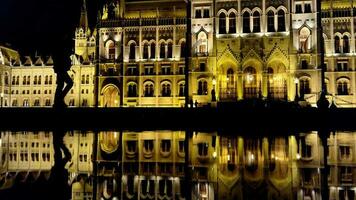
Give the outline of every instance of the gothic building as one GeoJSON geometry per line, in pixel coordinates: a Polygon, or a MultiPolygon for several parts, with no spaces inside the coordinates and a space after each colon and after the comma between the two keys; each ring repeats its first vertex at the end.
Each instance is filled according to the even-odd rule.
{"type": "MultiPolygon", "coordinates": [[[[355,55],[354,1],[321,1],[323,38],[318,38],[316,0],[302,1],[298,0],[286,1],[273,0],[251,1],[239,0],[235,1],[225,0],[192,0],[190,12],[191,18],[191,26],[187,31],[187,2],[178,0],[144,1],[110,0],[101,11],[102,15],[95,30],[89,30],[86,7],[84,2],[79,26],[75,34],[75,53],[73,57],[76,86],[72,96],[67,98],[67,104],[78,106],[94,106],[94,93],[97,87],[99,107],[137,106],[143,107],[156,106],[168,106],[179,107],[184,105],[186,92],[193,102],[197,101],[199,107],[216,102],[234,102],[242,99],[261,98],[292,101],[296,98],[304,100],[315,106],[321,90],[321,67],[318,44],[323,39],[325,48],[325,63],[326,67],[325,80],[328,99],[340,107],[353,107],[356,100],[354,71],[355,55]],[[188,52],[189,58],[188,92],[185,87],[185,56],[188,52]],[[84,80],[87,86],[81,87],[83,74],[84,80]],[[77,73],[75,67],[86,71],[77,73]],[[94,66],[98,60],[98,69],[94,66]],[[190,37],[188,42],[186,32],[190,37]]],[[[1,48],[0,59],[2,106],[31,106],[38,105],[38,85],[31,85],[36,76],[43,78],[50,73],[51,60],[47,58],[22,58],[11,49],[1,48]],[[48,66],[48,70],[40,69],[36,69],[41,65],[48,66]],[[30,75],[30,85],[26,84],[30,75]]],[[[53,98],[53,88],[47,88],[47,95],[41,90],[40,105],[49,105],[53,98]]]]}

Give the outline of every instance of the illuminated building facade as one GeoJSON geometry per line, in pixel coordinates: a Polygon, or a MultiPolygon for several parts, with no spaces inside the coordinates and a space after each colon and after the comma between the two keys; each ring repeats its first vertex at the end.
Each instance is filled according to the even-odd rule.
{"type": "MultiPolygon", "coordinates": [[[[200,106],[212,103],[214,95],[218,102],[230,102],[257,97],[292,101],[297,97],[304,99],[314,107],[319,96],[321,88],[320,64],[317,46],[318,42],[316,20],[316,1],[267,1],[192,0],[191,17],[191,56],[189,60],[189,98],[200,106]]],[[[98,99],[100,107],[137,106],[143,107],[160,106],[182,107],[185,101],[185,74],[186,20],[186,3],[182,1],[121,1],[111,1],[104,7],[98,28],[92,31],[88,28],[87,11],[84,3],[80,24],[75,34],[75,54],[73,64],[75,87],[65,100],[72,106],[94,106],[95,71],[94,60],[97,42],[99,55],[98,99]]],[[[354,1],[322,1],[322,18],[325,46],[326,81],[328,93],[327,97],[341,107],[353,107],[356,100],[354,69],[355,54],[354,1]]],[[[1,89],[3,106],[47,106],[52,103],[55,83],[55,76],[50,68],[52,60],[48,58],[20,58],[15,51],[2,47],[0,55],[1,89]],[[35,77],[41,76],[43,84],[46,76],[53,77],[52,84],[46,85],[34,85],[35,77]],[[30,84],[26,83],[30,75],[30,84]]]]}
{"type": "MultiPolygon", "coordinates": [[[[190,190],[192,199],[255,199],[262,196],[266,199],[321,199],[321,177],[320,170],[323,166],[323,152],[317,132],[312,132],[273,138],[264,137],[226,136],[215,133],[194,132],[189,140],[189,163],[191,188],[187,188],[185,180],[187,176],[185,170],[185,151],[184,144],[186,132],[176,131],[145,131],[143,132],[103,132],[98,135],[97,163],[98,167],[98,186],[97,199],[184,199],[186,194],[190,190]]],[[[0,188],[5,189],[11,187],[15,178],[25,181],[42,177],[48,177],[53,163],[52,133],[44,132],[3,132],[1,136],[0,161],[0,188]]],[[[328,139],[329,153],[328,158],[330,199],[341,200],[346,199],[351,200],[356,198],[356,173],[355,162],[356,134],[351,132],[334,132],[328,139]]],[[[84,195],[92,196],[92,159],[94,135],[90,133],[71,132],[66,135],[64,140],[72,155],[72,160],[66,167],[70,173],[69,180],[72,186],[72,199],[84,199],[84,195]]]]}

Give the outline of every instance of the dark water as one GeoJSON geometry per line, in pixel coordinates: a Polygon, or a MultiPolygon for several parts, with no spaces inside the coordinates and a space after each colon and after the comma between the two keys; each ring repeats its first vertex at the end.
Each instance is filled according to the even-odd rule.
{"type": "Polygon", "coordinates": [[[293,199],[321,199],[323,189],[322,182],[324,163],[324,156],[327,156],[328,191],[329,199],[348,200],[356,199],[356,132],[345,132],[339,131],[331,132],[327,140],[327,155],[325,155],[320,134],[314,131],[283,136],[267,136],[244,133],[221,134],[217,132],[200,132],[168,131],[151,131],[135,132],[125,131],[96,133],[75,131],[63,133],[57,132],[1,132],[0,153],[0,199],[157,199],[293,199]],[[186,146],[185,138],[189,138],[186,146]]]}

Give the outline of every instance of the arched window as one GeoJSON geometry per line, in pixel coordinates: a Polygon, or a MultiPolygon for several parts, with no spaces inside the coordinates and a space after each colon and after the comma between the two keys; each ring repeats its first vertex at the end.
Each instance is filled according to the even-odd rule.
{"type": "Polygon", "coordinates": [[[339,80],[337,83],[337,94],[340,95],[349,95],[349,81],[347,80],[342,79],[344,80],[339,80]]]}
{"type": "Polygon", "coordinates": [[[179,86],[179,95],[180,97],[185,96],[185,83],[180,83],[179,86]]]}
{"type": "Polygon", "coordinates": [[[145,85],[144,96],[147,97],[153,97],[154,95],[154,87],[153,83],[148,83],[145,85]]]}
{"type": "Polygon", "coordinates": [[[170,83],[163,83],[162,86],[162,96],[165,97],[170,97],[171,95],[171,87],[170,83]]]}
{"type": "Polygon", "coordinates": [[[300,95],[303,96],[305,95],[303,94],[310,94],[311,92],[310,86],[310,82],[309,79],[302,79],[298,82],[300,82],[299,91],[300,95]]]}
{"type": "Polygon", "coordinates": [[[183,58],[186,56],[186,50],[185,52],[186,45],[185,41],[183,41],[181,42],[180,51],[180,57],[183,58]]]}
{"type": "Polygon", "coordinates": [[[234,81],[235,77],[234,79],[234,73],[233,68],[232,70],[231,68],[227,70],[227,84],[228,88],[233,87],[234,85],[235,79],[234,81]]]}
{"type": "Polygon", "coordinates": [[[38,78],[38,83],[40,86],[41,82],[41,75],[39,75],[38,78]]]}
{"type": "Polygon", "coordinates": [[[243,15],[243,33],[249,33],[251,32],[250,27],[250,13],[246,12],[244,12],[243,15]]]}
{"type": "Polygon", "coordinates": [[[137,95],[137,85],[134,83],[130,83],[128,86],[128,97],[136,97],[137,95]]]}
{"type": "Polygon", "coordinates": [[[267,31],[270,32],[275,32],[275,24],[274,20],[275,14],[271,9],[267,14],[267,31]]]}
{"type": "Polygon", "coordinates": [[[305,53],[309,50],[309,45],[310,31],[307,27],[303,27],[300,31],[299,36],[300,47],[298,48],[300,48],[300,52],[305,53]]]}
{"type": "Polygon", "coordinates": [[[5,73],[4,82],[5,85],[8,85],[9,83],[9,77],[8,73],[5,73]]]}
{"type": "Polygon", "coordinates": [[[236,16],[234,12],[231,12],[229,16],[229,33],[232,34],[236,33],[236,16]]]}
{"type": "Polygon", "coordinates": [[[257,11],[256,10],[253,14],[253,32],[256,33],[261,31],[260,24],[260,13],[257,11]]]}
{"type": "Polygon", "coordinates": [[[35,74],[34,79],[34,80],[33,84],[36,85],[37,85],[37,76],[35,74]]]}
{"type": "Polygon", "coordinates": [[[151,52],[150,58],[153,59],[155,59],[156,50],[156,46],[154,42],[152,42],[150,46],[151,52]]]}
{"type": "Polygon", "coordinates": [[[86,75],[86,79],[85,83],[88,84],[89,84],[89,75],[86,75]]]}
{"type": "Polygon", "coordinates": [[[285,18],[285,12],[283,10],[279,10],[278,13],[278,32],[282,32],[286,31],[285,18]]]}
{"type": "Polygon", "coordinates": [[[198,45],[197,47],[198,53],[205,54],[203,53],[207,53],[207,36],[205,32],[201,31],[198,35],[198,42],[197,40],[198,45]]]}
{"type": "Polygon", "coordinates": [[[16,77],[14,75],[12,78],[12,85],[16,85],[16,77]]]}
{"type": "Polygon", "coordinates": [[[107,42],[107,58],[110,59],[115,59],[115,46],[114,42],[110,40],[110,41],[107,42]]]}
{"type": "Polygon", "coordinates": [[[49,77],[49,83],[51,86],[53,77],[51,74],[49,77]]]}
{"type": "Polygon", "coordinates": [[[219,18],[219,34],[226,34],[226,17],[225,13],[220,13],[219,18]]]}
{"type": "Polygon", "coordinates": [[[20,76],[17,76],[16,81],[16,85],[19,85],[19,80],[20,76]]]}
{"type": "Polygon", "coordinates": [[[30,76],[27,76],[27,85],[30,85],[30,76]]]}
{"type": "Polygon", "coordinates": [[[168,53],[167,58],[172,58],[173,56],[173,46],[172,42],[169,42],[168,44],[167,55],[168,53]]]}
{"type": "Polygon", "coordinates": [[[340,37],[339,36],[335,36],[334,39],[334,43],[335,53],[340,53],[340,37]]]}
{"type": "Polygon", "coordinates": [[[149,47],[148,43],[145,43],[143,47],[143,59],[148,59],[149,57],[149,47]]]}
{"type": "Polygon", "coordinates": [[[23,85],[26,85],[26,76],[23,76],[23,85]]]}
{"type": "Polygon", "coordinates": [[[160,45],[160,58],[162,59],[166,57],[165,54],[166,56],[165,51],[165,46],[166,46],[165,42],[162,42],[160,45]]]}
{"type": "Polygon", "coordinates": [[[198,95],[207,95],[208,93],[207,81],[205,80],[201,80],[199,81],[198,82],[198,95]]]}
{"type": "Polygon", "coordinates": [[[349,53],[350,51],[349,39],[348,36],[344,35],[343,40],[343,53],[349,53]]]}
{"type": "Polygon", "coordinates": [[[130,46],[129,59],[132,60],[136,59],[136,49],[135,51],[136,48],[136,44],[135,43],[131,43],[130,46]]]}
{"type": "Polygon", "coordinates": [[[82,75],[81,80],[81,84],[84,84],[85,82],[85,75],[82,75]]]}

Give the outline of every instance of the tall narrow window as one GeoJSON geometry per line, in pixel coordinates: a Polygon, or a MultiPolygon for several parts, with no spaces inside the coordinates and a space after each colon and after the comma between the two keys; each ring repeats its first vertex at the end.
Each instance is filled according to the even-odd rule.
{"type": "Polygon", "coordinates": [[[234,87],[235,80],[234,79],[234,73],[233,69],[229,68],[231,69],[228,69],[227,74],[227,84],[228,88],[234,87]]]}
{"type": "Polygon", "coordinates": [[[267,14],[267,24],[268,22],[267,27],[267,31],[270,32],[275,32],[275,28],[274,24],[275,25],[274,21],[274,17],[275,15],[273,11],[271,9],[267,14]]]}
{"type": "Polygon", "coordinates": [[[179,84],[179,95],[180,97],[185,96],[185,91],[184,93],[185,89],[185,85],[186,84],[183,83],[179,84]]]}
{"type": "Polygon", "coordinates": [[[335,53],[340,53],[340,37],[339,36],[335,36],[334,39],[334,43],[335,53]]]}
{"type": "Polygon", "coordinates": [[[167,55],[168,53],[167,58],[172,58],[173,56],[173,46],[172,42],[169,42],[168,44],[167,55]]]}
{"type": "Polygon", "coordinates": [[[150,57],[151,59],[155,59],[156,47],[155,43],[153,41],[150,46],[151,50],[151,54],[150,57]]]}
{"type": "Polygon", "coordinates": [[[89,84],[90,79],[89,81],[89,75],[86,75],[86,79],[85,83],[88,84],[89,84]]]}
{"type": "Polygon", "coordinates": [[[283,10],[279,10],[278,13],[278,32],[282,32],[286,31],[285,20],[285,12],[283,10]]]}
{"type": "Polygon", "coordinates": [[[149,55],[149,54],[148,51],[149,53],[149,48],[148,43],[145,43],[143,47],[143,59],[148,59],[149,55]]]}
{"type": "Polygon", "coordinates": [[[304,79],[300,80],[300,86],[299,91],[301,96],[304,96],[304,94],[309,94],[311,93],[310,84],[309,80],[307,79],[304,79]]]}
{"type": "Polygon", "coordinates": [[[198,35],[198,39],[197,43],[199,44],[197,46],[198,50],[197,48],[198,53],[203,54],[207,53],[207,36],[205,32],[201,31],[198,35]]]}
{"type": "Polygon", "coordinates": [[[135,43],[131,43],[130,46],[129,59],[133,60],[136,59],[136,52],[135,51],[136,47],[135,43]]]}
{"type": "Polygon", "coordinates": [[[5,85],[8,85],[9,83],[9,77],[8,73],[5,73],[4,82],[5,85]]]}
{"type": "Polygon", "coordinates": [[[165,46],[166,46],[164,42],[163,41],[160,45],[160,58],[162,59],[166,57],[165,54],[166,56],[165,51],[165,46]]]}
{"type": "Polygon", "coordinates": [[[253,13],[253,32],[256,33],[260,32],[261,31],[260,26],[260,13],[256,11],[253,13]]]}
{"type": "Polygon", "coordinates": [[[230,13],[229,18],[229,33],[232,34],[236,33],[236,17],[235,13],[231,12],[233,13],[230,13]]]}
{"type": "Polygon", "coordinates": [[[33,84],[36,85],[37,85],[37,76],[34,76],[34,79],[33,84]]]}
{"type": "Polygon", "coordinates": [[[219,16],[219,34],[226,34],[226,17],[225,13],[221,13],[219,16]]]}
{"type": "Polygon", "coordinates": [[[345,35],[343,38],[343,53],[349,53],[350,51],[349,39],[348,36],[345,35]]]}
{"type": "Polygon", "coordinates": [[[243,17],[243,33],[249,33],[251,32],[250,27],[250,13],[246,12],[244,12],[243,17]]]}
{"type": "Polygon", "coordinates": [[[109,41],[107,45],[108,51],[107,49],[108,53],[108,57],[106,58],[110,59],[114,59],[115,57],[115,45],[113,41],[109,41]]]}
{"type": "Polygon", "coordinates": [[[38,83],[40,86],[41,82],[41,76],[42,75],[38,76],[38,83]]]}
{"type": "Polygon", "coordinates": [[[181,42],[180,51],[180,57],[183,58],[186,56],[186,51],[185,50],[186,46],[185,41],[183,41],[181,42]]]}

